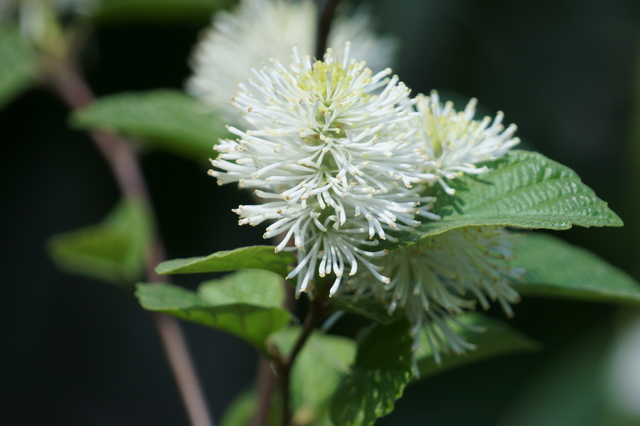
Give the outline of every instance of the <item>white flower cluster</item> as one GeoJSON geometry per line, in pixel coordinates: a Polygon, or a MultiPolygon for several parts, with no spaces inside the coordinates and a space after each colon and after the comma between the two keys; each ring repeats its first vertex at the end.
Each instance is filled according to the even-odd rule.
{"type": "Polygon", "coordinates": [[[253,188],[264,204],[241,206],[235,210],[242,224],[257,225],[265,221],[273,221],[266,229],[265,238],[283,236],[276,250],[297,250],[299,262],[288,278],[298,277],[297,292],[312,291],[318,280],[331,275],[333,283],[329,294],[370,294],[388,304],[390,314],[399,306],[404,308],[416,331],[424,326],[432,329],[431,342],[441,341],[439,347],[460,352],[469,347],[447,325],[445,317],[474,307],[474,298],[486,309],[489,299],[498,300],[508,314],[519,295],[509,286],[509,279],[521,278],[523,271],[509,268],[502,262],[509,258],[517,237],[500,228],[484,227],[458,229],[427,239],[408,248],[393,251],[375,250],[379,239],[393,239],[389,231],[410,230],[419,224],[417,215],[432,221],[439,218],[428,210],[434,199],[428,195],[428,188],[439,181],[444,188],[449,188],[445,181],[466,172],[481,173],[487,168],[476,168],[476,163],[499,157],[519,141],[512,137],[515,128],[502,129],[500,114],[490,127],[489,120],[473,121],[473,100],[463,113],[456,113],[450,103],[442,107],[435,92],[428,98],[410,99],[409,89],[387,70],[374,75],[363,63],[350,58],[348,43],[342,61],[329,49],[322,62],[300,57],[294,46],[292,64],[288,68],[277,61],[252,72],[254,78],[242,84],[232,103],[249,123],[249,130],[228,127],[239,139],[222,141],[214,148],[221,153],[212,163],[215,169],[210,171],[220,184],[238,182],[240,187],[253,188]]]}
{"type": "MultiPolygon", "coordinates": [[[[236,93],[238,81],[243,81],[251,77],[250,68],[258,67],[272,59],[285,63],[290,62],[291,46],[296,43],[301,55],[313,55],[317,31],[318,11],[314,0],[242,0],[233,12],[220,12],[215,15],[211,29],[204,33],[191,61],[194,74],[187,83],[187,90],[211,107],[222,113],[228,124],[245,126],[246,124],[234,108],[229,105],[229,99],[236,93]]],[[[370,30],[370,16],[360,8],[350,17],[340,16],[333,22],[327,43],[341,57],[346,41],[352,41],[354,57],[365,61],[372,70],[379,71],[390,65],[396,45],[392,39],[376,37],[370,30]]]]}
{"type": "Polygon", "coordinates": [[[229,104],[235,114],[225,113],[234,127],[227,127],[238,139],[221,141],[214,147],[219,153],[210,172],[222,184],[237,182],[240,187],[254,189],[262,204],[239,206],[236,210],[241,225],[268,222],[264,238],[280,237],[276,250],[296,250],[299,262],[288,278],[297,277],[297,292],[311,293],[320,283],[331,282],[330,294],[342,297],[375,297],[387,305],[390,314],[402,307],[412,323],[417,346],[420,329],[425,330],[437,360],[439,350],[452,350],[458,354],[474,346],[460,338],[449,325],[456,315],[479,304],[486,309],[490,300],[497,300],[509,316],[512,312],[509,304],[518,301],[518,294],[509,286],[509,280],[522,278],[524,271],[506,266],[519,236],[497,227],[472,227],[453,230],[391,252],[377,248],[380,239],[394,240],[394,231],[410,231],[423,220],[439,220],[430,210],[435,200],[428,189],[437,183],[450,195],[456,194],[448,182],[462,175],[486,173],[478,164],[499,158],[520,141],[514,136],[516,126],[502,126],[502,112],[493,119],[474,120],[476,99],[472,99],[463,111],[457,113],[450,102],[441,104],[437,93],[410,98],[410,90],[388,69],[374,73],[362,60],[382,45],[376,66],[388,59],[389,43],[380,44],[366,30],[367,18],[360,14],[355,25],[336,26],[328,44],[345,46],[339,53],[329,48],[323,60],[311,60],[317,11],[310,0],[243,0],[235,14],[219,14],[194,57],[195,74],[188,84],[191,91],[213,107],[222,109],[233,90],[229,88],[238,78],[246,77],[229,104]],[[358,49],[352,51],[351,43],[341,43],[349,27],[358,49]]]}
{"type": "Polygon", "coordinates": [[[223,141],[214,148],[222,154],[212,162],[217,171],[211,171],[221,184],[237,181],[241,187],[257,188],[256,195],[265,200],[264,204],[239,207],[236,211],[241,217],[240,224],[256,225],[268,219],[276,220],[266,229],[265,238],[285,234],[276,250],[286,249],[291,241],[300,254],[297,266],[289,277],[298,276],[298,292],[312,289],[316,277],[334,274],[336,278],[331,293],[338,291],[344,272],[354,276],[361,264],[383,284],[389,281],[370,260],[384,255],[386,251],[371,251],[364,249],[378,244],[376,238],[386,239],[389,230],[408,230],[417,225],[416,214],[435,219],[427,210],[433,198],[421,196],[422,183],[432,181],[435,176],[427,170],[433,165],[422,150],[417,138],[419,127],[415,125],[419,115],[413,109],[408,88],[387,70],[374,74],[362,63],[351,59],[347,43],[342,62],[329,49],[323,61],[313,62],[308,56],[302,59],[294,47],[294,61],[289,70],[277,61],[253,72],[255,79],[242,84],[232,103],[251,125],[251,130],[243,131],[231,126],[229,130],[240,139],[223,141]]]}

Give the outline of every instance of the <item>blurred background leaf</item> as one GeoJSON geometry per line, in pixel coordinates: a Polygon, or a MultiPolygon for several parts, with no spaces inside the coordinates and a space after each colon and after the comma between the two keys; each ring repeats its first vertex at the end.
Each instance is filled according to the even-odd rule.
{"type": "Polygon", "coordinates": [[[476,345],[477,349],[460,355],[454,354],[441,354],[442,358],[441,366],[437,364],[433,356],[433,351],[423,330],[421,331],[420,344],[415,354],[420,374],[419,380],[427,379],[431,376],[448,370],[494,357],[520,352],[538,351],[543,348],[540,344],[522,334],[507,324],[475,313],[464,314],[459,319],[460,323],[477,327],[482,327],[484,331],[474,331],[459,325],[452,324],[453,329],[469,342],[476,345]]]}
{"type": "Polygon", "coordinates": [[[608,330],[604,327],[594,333],[579,337],[572,347],[564,351],[542,369],[529,388],[521,393],[507,410],[502,419],[497,424],[501,426],[532,426],[536,425],[561,426],[604,426],[604,389],[603,384],[604,372],[601,367],[605,359],[606,349],[611,340],[608,330]]]}
{"type": "Polygon", "coordinates": [[[522,239],[521,243],[514,252],[515,258],[513,264],[527,269],[526,283],[514,283],[514,287],[524,296],[556,297],[607,303],[618,303],[639,307],[640,303],[640,285],[627,274],[586,250],[571,245],[551,235],[528,233],[522,239]]]}
{"type": "Polygon", "coordinates": [[[216,156],[213,146],[219,138],[225,137],[227,133],[215,114],[196,99],[183,92],[174,90],[155,90],[141,93],[125,93],[113,95],[98,99],[95,103],[73,113],[70,119],[72,127],[87,130],[103,130],[141,137],[152,145],[176,154],[201,162],[216,156]]]}
{"type": "Polygon", "coordinates": [[[39,68],[39,62],[37,54],[33,48],[21,38],[20,33],[17,27],[0,25],[0,108],[9,102],[23,91],[36,82],[39,68]]]}
{"type": "Polygon", "coordinates": [[[135,282],[140,279],[145,269],[146,254],[151,243],[153,223],[147,208],[143,203],[135,200],[122,200],[105,219],[102,223],[86,227],[66,233],[54,235],[48,240],[48,250],[52,259],[61,270],[71,273],[90,277],[116,284],[132,286],[135,282]]]}

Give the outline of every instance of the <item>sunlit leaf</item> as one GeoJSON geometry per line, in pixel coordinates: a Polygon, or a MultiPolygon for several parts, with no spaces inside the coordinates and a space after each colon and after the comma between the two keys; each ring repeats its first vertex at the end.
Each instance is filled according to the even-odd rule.
{"type": "Polygon", "coordinates": [[[285,296],[282,278],[276,274],[267,271],[253,270],[242,270],[219,279],[204,282],[195,293],[181,287],[169,284],[138,284],[136,294],[142,306],[147,310],[165,313],[177,317],[231,333],[247,341],[266,354],[265,340],[268,336],[286,325],[290,319],[290,314],[282,306],[285,296]]]}
{"type": "Polygon", "coordinates": [[[570,169],[537,153],[516,150],[509,153],[499,160],[488,164],[492,171],[476,176],[465,175],[452,181],[450,185],[458,191],[453,198],[442,191],[438,191],[438,199],[433,210],[441,216],[441,220],[428,220],[424,222],[413,231],[400,234],[398,243],[386,244],[387,248],[413,244],[421,239],[457,228],[469,226],[486,226],[491,225],[524,228],[567,229],[574,225],[585,226],[622,226],[622,222],[618,216],[608,208],[606,203],[598,198],[592,190],[582,183],[578,175],[570,169]]]}
{"type": "Polygon", "coordinates": [[[208,256],[169,260],[161,263],[156,267],[156,272],[162,275],[171,274],[215,272],[231,271],[241,269],[260,269],[274,272],[284,277],[288,274],[289,266],[294,260],[294,255],[290,252],[284,252],[274,253],[274,246],[250,246],[233,250],[216,252],[208,256]]]}

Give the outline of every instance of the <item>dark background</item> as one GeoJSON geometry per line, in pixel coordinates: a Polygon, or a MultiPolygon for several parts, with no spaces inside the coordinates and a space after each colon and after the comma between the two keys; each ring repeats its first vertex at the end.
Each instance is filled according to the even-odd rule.
{"type": "MultiPolygon", "coordinates": [[[[57,272],[43,247],[49,236],[100,221],[118,200],[117,188],[103,160],[85,135],[66,127],[67,109],[47,91],[33,89],[0,112],[0,232],[3,250],[0,259],[0,425],[186,425],[186,419],[154,327],[136,301],[117,287],[57,272]]],[[[640,158],[635,128],[638,45],[640,30],[640,2],[631,0],[547,1],[379,0],[372,4],[382,32],[398,37],[401,48],[395,70],[415,93],[437,89],[446,97],[465,100],[474,95],[487,113],[504,110],[507,123],[517,122],[520,136],[527,145],[575,170],[627,223],[623,229],[575,229],[557,234],[598,254],[639,278],[636,243],[640,234],[638,190],[640,158]]],[[[556,377],[559,383],[573,383],[562,396],[576,401],[575,415],[561,425],[602,425],[609,411],[598,382],[617,323],[629,311],[601,304],[527,299],[516,306],[512,325],[546,345],[541,353],[513,355],[459,369],[409,387],[393,414],[379,425],[478,425],[513,424],[506,416],[524,395],[544,410],[544,402],[534,390],[541,377],[556,377]]],[[[198,164],[160,152],[150,152],[142,160],[170,258],[194,256],[261,242],[261,229],[236,226],[237,218],[230,210],[245,196],[231,186],[219,188],[206,173],[206,161],[198,164]]],[[[207,17],[196,23],[111,23],[99,26],[84,58],[88,80],[98,95],[163,87],[180,88],[189,73],[186,61],[200,29],[206,25],[207,17]]],[[[251,385],[257,358],[250,347],[237,339],[199,326],[183,323],[211,407],[217,419],[234,396],[251,385]]],[[[193,286],[196,278],[180,278],[177,282],[193,286]]]]}

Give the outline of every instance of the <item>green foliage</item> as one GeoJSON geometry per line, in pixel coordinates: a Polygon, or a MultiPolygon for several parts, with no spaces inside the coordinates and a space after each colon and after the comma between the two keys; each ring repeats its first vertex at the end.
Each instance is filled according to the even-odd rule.
{"type": "Polygon", "coordinates": [[[102,0],[95,16],[98,21],[152,21],[156,22],[175,21],[208,21],[212,13],[231,4],[232,0],[102,0]]]}
{"type": "Polygon", "coordinates": [[[585,249],[573,246],[557,238],[543,234],[528,234],[522,240],[520,245],[515,252],[516,259],[512,264],[528,268],[528,273],[526,277],[527,283],[514,283],[515,288],[524,296],[534,296],[555,297],[611,303],[617,303],[640,306],[640,285],[628,275],[585,249]]]}
{"type": "Polygon", "coordinates": [[[420,344],[415,354],[418,364],[421,380],[445,371],[494,357],[520,352],[535,351],[540,349],[540,344],[525,336],[511,327],[507,324],[476,313],[469,313],[455,318],[460,324],[451,323],[453,329],[466,340],[473,343],[478,347],[474,350],[460,355],[453,354],[443,355],[440,366],[434,360],[432,349],[429,344],[424,329],[421,331],[420,344]],[[480,327],[485,330],[481,332],[472,330],[464,325],[476,328],[480,327]]]}
{"type": "MultiPolygon", "coordinates": [[[[252,420],[256,412],[258,403],[258,399],[255,391],[250,390],[242,393],[235,398],[228,406],[219,422],[220,426],[250,426],[252,420]]],[[[280,426],[282,423],[282,404],[280,394],[274,391],[272,398],[267,420],[267,426],[280,426]]]]}
{"type": "Polygon", "coordinates": [[[388,308],[380,300],[369,298],[355,298],[340,296],[332,298],[334,308],[363,316],[383,324],[389,324],[398,320],[404,317],[404,311],[401,309],[397,309],[390,315],[388,312],[388,308]]]}
{"type": "MultiPolygon", "coordinates": [[[[349,372],[356,353],[356,345],[354,341],[347,338],[329,335],[315,330],[309,338],[296,359],[291,372],[291,385],[292,403],[294,410],[294,423],[299,424],[307,424],[311,421],[318,419],[326,410],[328,401],[338,385],[343,375],[349,372]]],[[[301,331],[301,327],[288,327],[274,334],[271,339],[283,354],[287,354],[291,351],[301,331]]]]}
{"type": "Polygon", "coordinates": [[[17,28],[8,26],[6,27],[0,27],[0,107],[2,107],[21,92],[26,89],[36,81],[39,65],[38,56],[32,47],[22,39],[17,28]]]}
{"type": "Polygon", "coordinates": [[[390,413],[393,409],[395,401],[401,397],[406,386],[412,380],[412,348],[413,340],[409,334],[408,320],[404,319],[388,325],[377,324],[359,339],[355,363],[350,374],[344,377],[332,399],[330,409],[331,419],[335,425],[346,426],[370,426],[379,418],[390,413]]]}
{"type": "Polygon", "coordinates": [[[89,226],[69,232],[52,236],[48,242],[48,252],[55,263],[61,270],[106,281],[110,283],[132,285],[139,279],[144,271],[146,254],[151,243],[153,223],[147,208],[142,202],[130,200],[124,200],[117,205],[104,221],[97,225],[89,226]]]}
{"type": "Polygon", "coordinates": [[[258,350],[267,355],[265,340],[268,336],[286,325],[290,319],[290,314],[282,306],[285,297],[284,288],[281,277],[271,272],[256,270],[242,270],[219,279],[203,282],[195,293],[178,286],[163,283],[155,284],[138,284],[136,294],[143,308],[152,311],[160,312],[231,333],[253,344],[258,350]]]}
{"type": "Polygon", "coordinates": [[[605,395],[610,393],[606,384],[607,374],[603,374],[611,349],[611,340],[615,332],[609,324],[605,323],[587,333],[581,330],[579,336],[566,336],[568,343],[554,357],[549,360],[530,377],[506,409],[494,424],[501,426],[638,426],[638,420],[627,423],[621,418],[610,418],[603,416],[605,409],[605,395]]]}
{"type": "Polygon", "coordinates": [[[174,259],[160,263],[156,268],[156,272],[161,275],[173,274],[190,273],[221,272],[242,269],[260,269],[274,272],[284,277],[288,274],[290,264],[296,259],[292,252],[284,252],[274,253],[274,246],[249,246],[227,251],[220,251],[204,257],[197,257],[182,259],[174,259]]]}
{"type": "Polygon", "coordinates": [[[251,391],[247,391],[242,393],[235,398],[226,409],[219,423],[220,426],[248,426],[255,412],[257,401],[255,393],[251,391]]]}
{"type": "Polygon", "coordinates": [[[199,101],[183,92],[174,90],[154,90],[154,91],[135,93],[123,93],[102,97],[92,104],[73,113],[70,119],[71,126],[85,130],[106,130],[141,137],[159,147],[183,156],[201,161],[216,155],[212,148],[219,138],[226,136],[226,131],[213,112],[202,105],[199,101]]]}
{"type": "Polygon", "coordinates": [[[488,165],[492,170],[479,176],[462,176],[451,182],[451,187],[456,189],[456,195],[452,197],[439,190],[433,211],[441,216],[441,220],[424,222],[413,231],[399,235],[399,242],[386,247],[391,248],[400,245],[411,245],[421,239],[457,228],[468,226],[510,226],[522,228],[567,229],[573,225],[586,226],[622,226],[622,222],[618,216],[608,208],[606,203],[598,198],[592,190],[582,183],[578,175],[570,169],[537,153],[515,150],[488,165]]]}

